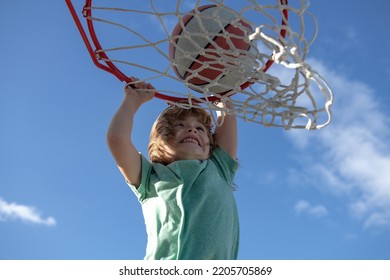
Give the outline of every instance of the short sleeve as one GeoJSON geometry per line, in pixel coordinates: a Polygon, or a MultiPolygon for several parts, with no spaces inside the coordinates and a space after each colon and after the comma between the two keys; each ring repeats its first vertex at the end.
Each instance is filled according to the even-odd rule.
{"type": "Polygon", "coordinates": [[[146,199],[147,195],[147,189],[149,184],[149,180],[152,169],[152,164],[141,154],[140,153],[141,159],[141,182],[138,188],[137,188],[129,182],[126,179],[126,182],[131,189],[137,197],[140,202],[142,202],[146,199]]]}
{"type": "Polygon", "coordinates": [[[232,158],[222,149],[217,147],[213,150],[213,154],[211,158],[211,159],[216,165],[221,173],[221,174],[229,184],[233,184],[234,177],[236,172],[238,168],[238,162],[232,158]]]}

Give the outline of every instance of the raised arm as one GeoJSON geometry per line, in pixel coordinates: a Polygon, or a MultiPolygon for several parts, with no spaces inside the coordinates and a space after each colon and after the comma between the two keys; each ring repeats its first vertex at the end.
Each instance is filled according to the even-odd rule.
{"type": "Polygon", "coordinates": [[[150,100],[154,97],[154,89],[151,85],[140,82],[132,87],[125,87],[124,92],[124,98],[118,110],[113,117],[107,133],[107,143],[120,171],[127,181],[137,187],[139,186],[141,179],[141,158],[131,139],[133,126],[134,116],[142,104],[150,100]]]}
{"type": "MultiPolygon", "coordinates": [[[[222,112],[217,111],[218,121],[219,123],[224,117],[222,126],[217,126],[215,130],[215,145],[219,147],[229,154],[233,159],[237,159],[238,135],[237,121],[235,115],[226,114],[223,110],[222,112]]],[[[232,105],[226,102],[226,106],[230,109],[234,109],[232,105]]]]}

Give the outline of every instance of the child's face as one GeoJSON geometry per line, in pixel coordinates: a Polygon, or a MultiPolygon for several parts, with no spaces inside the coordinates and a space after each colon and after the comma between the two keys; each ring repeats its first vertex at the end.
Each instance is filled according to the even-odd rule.
{"type": "Polygon", "coordinates": [[[166,151],[170,154],[174,161],[177,160],[183,160],[192,159],[205,160],[209,158],[210,152],[210,142],[206,128],[195,116],[190,116],[183,120],[178,120],[173,123],[173,129],[174,133],[173,137],[169,139],[169,143],[166,151]]]}

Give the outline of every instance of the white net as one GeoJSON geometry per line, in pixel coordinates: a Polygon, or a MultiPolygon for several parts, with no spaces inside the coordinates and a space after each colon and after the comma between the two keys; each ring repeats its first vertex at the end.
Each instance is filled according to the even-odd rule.
{"type": "Polygon", "coordinates": [[[231,0],[185,1],[147,0],[121,1],[96,1],[83,11],[99,42],[94,54],[103,63],[113,63],[122,72],[153,84],[160,96],[169,103],[186,108],[199,107],[217,111],[225,110],[226,114],[233,114],[247,121],[288,129],[293,128],[318,129],[328,125],[331,119],[332,91],[324,79],[305,60],[310,46],[317,34],[317,25],[315,17],[308,11],[309,0],[290,0],[288,4],[286,0],[231,0]],[[210,4],[217,5],[208,13],[197,12],[201,7],[210,4]],[[229,102],[233,105],[233,109],[217,106],[216,101],[229,102]],[[187,23],[189,11],[196,24],[195,28],[187,23]],[[182,33],[172,35],[172,31],[178,23],[182,33]],[[238,48],[235,40],[246,43],[248,48],[238,48]],[[226,46],[216,43],[216,37],[223,37],[226,46]],[[212,77],[203,75],[205,70],[214,72],[212,77]],[[234,25],[235,31],[227,30],[227,25],[234,25]],[[201,79],[201,84],[192,82],[201,79]],[[168,52],[175,50],[174,56],[168,52]],[[209,48],[205,52],[205,44],[209,48]]]}

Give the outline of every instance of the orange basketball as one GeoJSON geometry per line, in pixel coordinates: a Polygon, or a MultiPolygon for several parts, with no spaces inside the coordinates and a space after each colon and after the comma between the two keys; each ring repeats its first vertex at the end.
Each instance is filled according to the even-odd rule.
{"type": "Polygon", "coordinates": [[[169,55],[173,62],[173,68],[177,76],[188,83],[189,87],[198,92],[203,92],[205,87],[214,94],[222,94],[230,91],[246,81],[245,76],[240,70],[240,66],[244,63],[251,48],[253,47],[246,37],[253,32],[251,26],[244,20],[238,17],[237,13],[225,7],[219,7],[216,5],[205,5],[198,8],[185,15],[175,27],[172,33],[172,39],[170,44],[169,55]]]}

